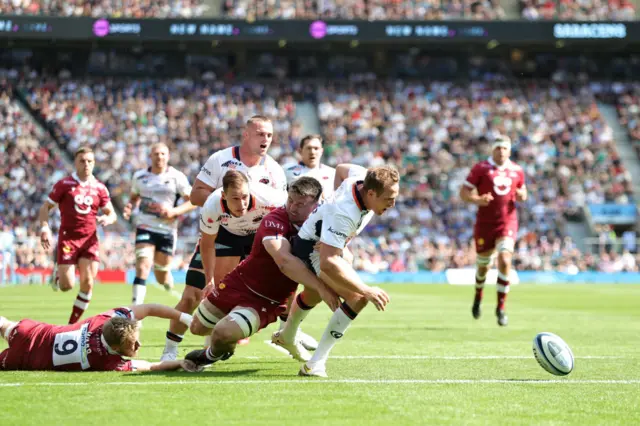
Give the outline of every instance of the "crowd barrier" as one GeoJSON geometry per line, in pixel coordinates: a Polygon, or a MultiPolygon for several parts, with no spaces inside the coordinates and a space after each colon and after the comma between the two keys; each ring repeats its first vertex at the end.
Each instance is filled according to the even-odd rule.
{"type": "MultiPolygon", "coordinates": [[[[513,271],[510,280],[512,284],[570,284],[640,284],[640,273],[635,272],[615,273],[593,272],[581,272],[574,274],[555,272],[522,271],[518,272],[513,271]]],[[[444,272],[438,272],[422,271],[413,273],[407,272],[382,272],[374,274],[363,272],[358,273],[364,282],[371,285],[386,284],[435,284],[474,285],[475,270],[470,268],[462,269],[449,269],[444,272]]],[[[28,269],[20,268],[16,272],[16,281],[20,284],[42,284],[46,283],[51,273],[51,269],[45,268],[28,269]]],[[[135,276],[135,270],[101,270],[98,274],[97,281],[103,284],[113,284],[132,283],[135,276]]],[[[181,284],[185,282],[186,270],[172,271],[174,283],[181,284]]],[[[497,272],[492,268],[487,277],[487,284],[495,284],[497,272]]],[[[147,283],[156,283],[152,273],[147,283]]]]}

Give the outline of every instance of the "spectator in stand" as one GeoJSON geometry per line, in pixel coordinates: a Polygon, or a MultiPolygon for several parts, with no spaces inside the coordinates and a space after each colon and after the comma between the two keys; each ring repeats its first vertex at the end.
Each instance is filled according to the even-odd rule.
{"type": "Polygon", "coordinates": [[[83,16],[102,17],[110,16],[117,18],[174,18],[179,17],[186,18],[199,17],[204,15],[208,7],[203,1],[195,0],[98,0],[90,2],[83,0],[11,0],[0,3],[0,14],[23,15],[83,16]]]}
{"type": "Polygon", "coordinates": [[[532,20],[537,20],[541,19],[548,20],[579,21],[631,21],[636,19],[635,12],[635,6],[633,2],[629,0],[616,0],[612,1],[598,0],[521,0],[521,11],[523,19],[532,20]]]}

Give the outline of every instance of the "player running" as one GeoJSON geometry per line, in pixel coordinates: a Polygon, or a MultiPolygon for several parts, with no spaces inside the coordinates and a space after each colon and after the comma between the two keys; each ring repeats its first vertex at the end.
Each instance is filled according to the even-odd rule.
{"type": "Polygon", "coordinates": [[[324,151],[323,146],[323,140],[320,135],[313,134],[303,137],[300,143],[299,152],[301,159],[299,163],[287,166],[284,168],[287,180],[289,185],[299,178],[305,176],[313,177],[319,181],[323,188],[323,199],[327,199],[334,191],[334,178],[336,172],[334,168],[321,163],[322,156],[324,151]]]}
{"type": "Polygon", "coordinates": [[[178,319],[186,324],[190,324],[192,317],[167,306],[153,304],[148,304],[122,308],[117,308],[68,326],[58,326],[26,319],[16,322],[0,317],[0,336],[8,341],[9,348],[0,353],[0,370],[96,371],[164,371],[182,369],[196,372],[197,368],[192,362],[176,361],[169,361],[154,363],[138,360],[127,360],[122,357],[132,358],[137,356],[140,348],[138,322],[147,317],[178,319]]]}
{"type": "Polygon", "coordinates": [[[193,211],[196,207],[189,202],[191,187],[186,176],[181,172],[168,165],[169,157],[169,149],[164,143],[154,144],[151,150],[152,165],[147,169],[136,172],[133,177],[130,200],[124,207],[123,216],[126,220],[130,219],[134,210],[139,208],[139,213],[136,218],[136,237],[135,241],[136,273],[132,288],[133,304],[143,304],[146,293],[146,282],[153,264],[155,279],[169,291],[174,287],[170,267],[175,251],[177,236],[178,217],[193,211]],[[179,198],[186,200],[178,206],[179,198]]]}
{"type": "Polygon", "coordinates": [[[496,315],[498,324],[505,327],[509,322],[505,310],[506,297],[509,291],[509,277],[513,252],[518,231],[518,222],[515,201],[526,201],[528,195],[525,183],[524,172],[520,166],[510,161],[511,149],[511,141],[506,136],[501,136],[492,143],[492,155],[489,159],[476,164],[472,169],[460,190],[460,198],[466,202],[476,204],[478,208],[474,232],[474,237],[477,255],[475,295],[472,310],[473,317],[477,319],[481,317],[481,304],[485,281],[493,253],[497,251],[498,274],[496,315]]]}
{"type": "MultiPolygon", "coordinates": [[[[332,310],[337,308],[339,301],[336,294],[327,287],[297,258],[291,252],[290,239],[297,234],[298,226],[302,224],[312,210],[316,208],[322,192],[322,188],[319,182],[313,178],[302,177],[290,186],[286,206],[276,209],[265,217],[258,228],[251,253],[244,261],[212,289],[205,299],[200,303],[190,328],[192,333],[199,335],[212,334],[212,344],[209,348],[190,352],[186,358],[193,361],[198,365],[205,365],[229,358],[233,353],[238,340],[252,335],[276,320],[279,314],[285,310],[284,303],[295,291],[299,283],[314,289],[314,293],[328,304],[332,310]]],[[[298,341],[294,344],[303,350],[298,341]]]]}
{"type": "MultiPolygon", "coordinates": [[[[231,170],[225,173],[222,183],[222,187],[214,191],[209,197],[200,212],[200,222],[201,238],[199,243],[201,259],[205,276],[205,283],[210,286],[221,282],[223,276],[219,276],[219,271],[216,267],[217,259],[217,247],[221,244],[233,244],[241,249],[240,253],[243,257],[249,255],[255,234],[263,218],[272,211],[286,203],[287,199],[287,193],[281,191],[260,183],[249,184],[248,177],[237,171],[231,170]]],[[[187,285],[183,294],[183,301],[190,301],[190,305],[180,307],[189,313],[193,313],[202,298],[203,290],[187,285]]],[[[179,343],[173,340],[167,340],[161,360],[172,360],[177,358],[179,343]]],[[[172,321],[170,327],[170,333],[182,337],[187,327],[179,322],[172,321]]]]}
{"type": "Polygon", "coordinates": [[[52,233],[48,223],[49,211],[56,206],[59,206],[61,218],[56,255],[57,271],[53,271],[57,276],[59,287],[63,292],[74,288],[75,278],[75,265],[77,265],[80,277],[80,289],[72,309],[69,324],[76,323],[88,307],[91,299],[93,286],[99,265],[99,243],[97,233],[97,224],[104,226],[114,223],[117,219],[107,188],[92,175],[96,159],[91,148],[84,147],[75,152],[74,159],[76,172],[62,179],[55,184],[48,198],[40,208],[38,218],[41,228],[41,244],[46,251],[52,246],[52,233]],[[98,215],[100,208],[104,214],[98,215]]]}
{"type": "MultiPolygon", "coordinates": [[[[399,172],[390,166],[374,167],[362,174],[362,168],[355,166],[356,176],[345,179],[335,193],[333,199],[322,205],[310,215],[300,230],[298,238],[294,240],[293,253],[299,258],[344,300],[339,309],[334,312],[312,357],[302,365],[299,374],[305,376],[327,377],[326,370],[326,362],[330,352],[362,309],[371,301],[378,310],[383,310],[390,299],[386,292],[378,288],[367,286],[360,278],[349,262],[345,260],[344,255],[348,242],[365,228],[374,215],[381,215],[394,205],[399,192],[399,172]]],[[[273,334],[271,342],[286,349],[297,359],[310,358],[308,353],[294,353],[300,349],[294,345],[296,333],[301,323],[315,305],[319,302],[319,297],[311,289],[307,288],[296,298],[284,329],[273,334]]]]}

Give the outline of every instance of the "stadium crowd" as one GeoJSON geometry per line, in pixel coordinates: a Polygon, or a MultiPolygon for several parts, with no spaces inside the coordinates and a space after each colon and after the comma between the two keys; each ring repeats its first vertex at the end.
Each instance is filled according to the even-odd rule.
{"type": "Polygon", "coordinates": [[[636,19],[635,12],[635,6],[633,2],[629,0],[613,0],[611,1],[599,0],[520,0],[522,18],[529,20],[555,20],[578,21],[630,21],[636,19]]]}
{"type": "Polygon", "coordinates": [[[7,0],[0,3],[0,14],[24,15],[84,16],[101,17],[109,16],[119,18],[165,18],[178,17],[187,18],[203,16],[208,7],[201,0],[100,0],[88,2],[84,0],[7,0]]]}
{"type": "MultiPolygon", "coordinates": [[[[372,223],[363,237],[354,242],[358,269],[367,271],[440,270],[471,265],[476,261],[471,239],[475,210],[459,200],[456,193],[473,163],[488,156],[488,140],[498,133],[509,135],[514,142],[513,159],[524,167],[531,198],[520,207],[520,236],[514,261],[519,269],[598,270],[607,267],[620,267],[620,260],[598,248],[593,256],[583,256],[564,231],[566,221],[579,215],[585,203],[628,202],[631,196],[630,177],[619,161],[611,130],[600,115],[590,85],[570,86],[563,83],[508,81],[496,74],[490,79],[463,85],[452,83],[413,83],[407,80],[383,82],[358,76],[349,82],[327,84],[231,83],[216,81],[205,84],[186,79],[167,80],[28,78],[19,85],[33,111],[59,134],[68,153],[87,143],[96,149],[97,177],[106,182],[117,206],[127,199],[130,179],[134,171],[148,166],[150,143],[166,142],[172,150],[172,164],[193,180],[203,162],[215,150],[232,145],[246,117],[259,113],[274,117],[276,139],[269,153],[283,165],[296,160],[294,152],[303,131],[295,118],[295,100],[315,95],[325,146],[324,162],[332,166],[346,161],[368,166],[390,162],[404,171],[403,184],[397,207],[372,223]]],[[[39,190],[14,188],[13,194],[29,201],[8,208],[29,209],[32,218],[43,196],[65,165],[55,153],[57,146],[49,136],[40,132],[6,93],[3,102],[3,129],[10,127],[7,120],[21,120],[17,131],[28,134],[32,142],[13,145],[3,138],[3,150],[12,149],[24,168],[37,166],[42,175],[27,176],[39,190]],[[35,154],[33,141],[44,141],[35,154]]],[[[122,259],[133,260],[131,239],[118,233],[103,235],[103,267],[122,267],[122,259]]],[[[184,268],[197,237],[197,212],[184,217],[179,233],[183,242],[174,266],[184,268]]],[[[18,256],[21,267],[46,264],[48,257],[39,256],[37,240],[22,245],[25,253],[18,256]]],[[[625,258],[624,268],[636,269],[640,259],[629,253],[625,258]]],[[[26,242],[37,231],[33,226],[22,231],[26,242]]],[[[13,227],[16,237],[23,222],[13,227]]],[[[22,210],[7,217],[22,217],[22,210]]],[[[3,198],[13,193],[3,190],[3,198]]]]}

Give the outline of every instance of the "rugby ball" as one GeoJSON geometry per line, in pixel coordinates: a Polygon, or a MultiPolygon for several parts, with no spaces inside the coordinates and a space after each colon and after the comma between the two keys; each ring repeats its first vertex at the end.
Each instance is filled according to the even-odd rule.
{"type": "Polygon", "coordinates": [[[537,361],[542,368],[548,372],[557,376],[564,376],[569,374],[574,368],[574,357],[572,352],[568,345],[558,336],[552,333],[547,332],[543,332],[536,335],[533,341],[533,353],[537,361]]]}

